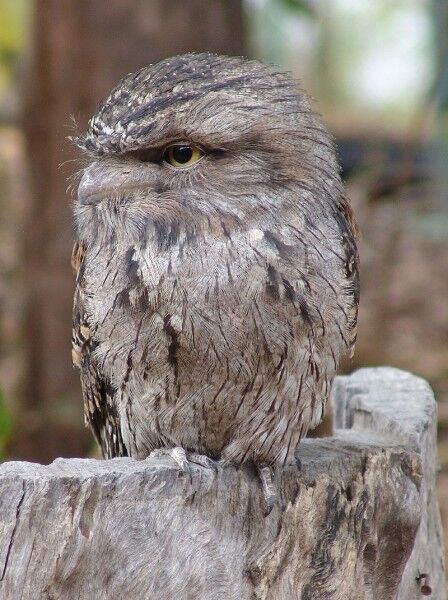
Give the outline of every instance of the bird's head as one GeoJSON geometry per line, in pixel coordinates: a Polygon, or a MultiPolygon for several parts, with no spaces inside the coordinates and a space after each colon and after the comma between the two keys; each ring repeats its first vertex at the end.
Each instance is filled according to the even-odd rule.
{"type": "Polygon", "coordinates": [[[240,58],[201,54],[188,54],[167,59],[157,64],[148,66],[123,78],[102,103],[90,121],[87,133],[74,141],[92,159],[81,179],[75,204],[75,222],[80,239],[88,239],[104,233],[107,239],[119,229],[121,235],[133,238],[146,235],[148,227],[167,229],[174,226],[196,233],[203,228],[221,227],[223,231],[272,224],[280,215],[284,221],[291,206],[297,211],[297,202],[303,204],[304,219],[315,210],[326,211],[341,197],[342,190],[332,141],[311,108],[306,96],[289,76],[261,63],[240,58]]]}

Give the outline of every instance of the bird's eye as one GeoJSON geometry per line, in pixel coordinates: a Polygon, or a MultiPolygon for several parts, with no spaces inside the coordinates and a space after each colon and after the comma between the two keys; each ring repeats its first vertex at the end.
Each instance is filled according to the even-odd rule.
{"type": "Polygon", "coordinates": [[[173,167],[180,168],[188,167],[200,160],[204,154],[202,150],[196,146],[185,144],[171,144],[165,151],[164,156],[164,160],[173,167]]]}

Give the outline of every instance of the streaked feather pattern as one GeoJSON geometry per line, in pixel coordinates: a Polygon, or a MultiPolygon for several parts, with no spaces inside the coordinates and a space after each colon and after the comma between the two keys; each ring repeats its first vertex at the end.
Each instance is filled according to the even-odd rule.
{"type": "Polygon", "coordinates": [[[241,59],[202,54],[174,57],[125,77],[101,105],[78,145],[92,156],[92,163],[85,171],[74,208],[77,242],[72,256],[77,276],[74,310],[74,362],[80,367],[86,418],[106,457],[128,455],[143,458],[156,448],[178,446],[238,464],[250,459],[262,464],[292,462],[297,443],[321,418],[341,354],[353,351],[359,295],[356,227],[344,193],[331,139],[311,110],[307,98],[287,76],[261,64],[241,59]],[[176,171],[159,160],[141,161],[142,149],[156,156],[173,140],[187,141],[205,148],[205,157],[192,168],[176,171]]]}

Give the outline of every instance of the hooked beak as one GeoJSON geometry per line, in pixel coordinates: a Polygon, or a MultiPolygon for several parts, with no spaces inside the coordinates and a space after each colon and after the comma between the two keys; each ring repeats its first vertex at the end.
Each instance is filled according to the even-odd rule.
{"type": "Polygon", "coordinates": [[[98,178],[94,176],[96,170],[94,167],[96,163],[92,163],[84,172],[78,187],[78,201],[84,205],[92,205],[99,201],[106,191],[98,178]]]}
{"type": "Polygon", "coordinates": [[[94,205],[107,198],[123,194],[127,192],[143,189],[149,186],[148,173],[144,173],[144,169],[137,168],[133,165],[125,165],[118,163],[105,164],[105,162],[96,161],[86,168],[84,172],[78,187],[78,201],[83,205],[94,205]]]}

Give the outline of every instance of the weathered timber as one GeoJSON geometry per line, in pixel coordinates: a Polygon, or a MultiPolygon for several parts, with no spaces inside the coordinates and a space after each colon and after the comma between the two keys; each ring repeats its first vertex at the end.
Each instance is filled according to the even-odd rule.
{"type": "Polygon", "coordinates": [[[441,525],[435,492],[436,462],[436,406],[431,390],[423,380],[394,368],[364,369],[336,380],[332,397],[335,429],[333,437],[304,440],[298,449],[298,466],[286,468],[275,473],[280,496],[271,514],[265,517],[259,482],[252,468],[218,468],[218,472],[194,465],[191,480],[163,451],[141,462],[129,459],[98,460],[58,459],[49,466],[20,462],[5,463],[0,469],[0,596],[1,600],[70,599],[233,600],[265,599],[280,600],[420,600],[430,588],[432,600],[445,600],[441,525]]]}

